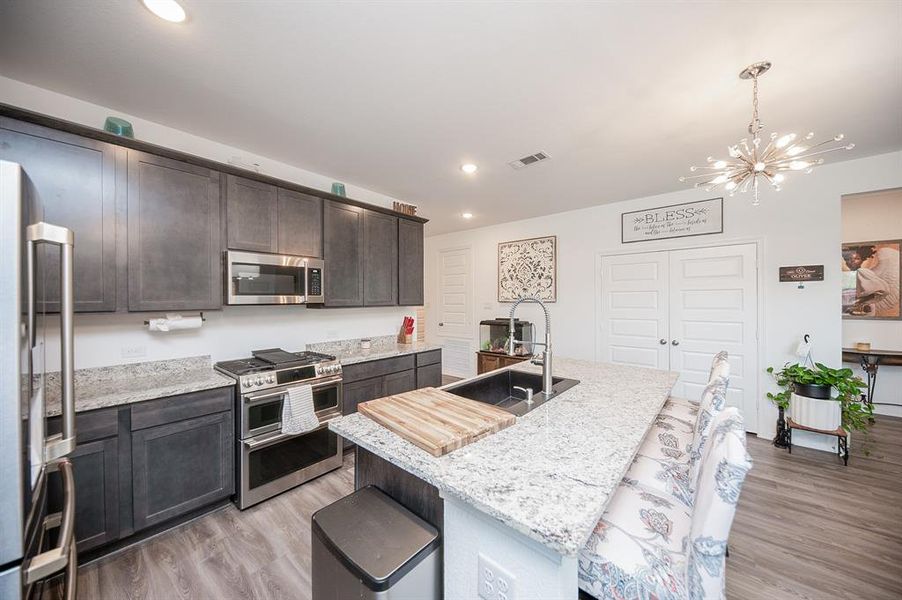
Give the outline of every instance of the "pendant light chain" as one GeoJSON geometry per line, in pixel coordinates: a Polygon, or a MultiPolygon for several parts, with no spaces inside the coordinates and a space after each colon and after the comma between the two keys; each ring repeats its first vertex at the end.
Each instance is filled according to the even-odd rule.
{"type": "Polygon", "coordinates": [[[757,137],[758,132],[762,129],[759,117],[758,88],[758,78],[757,74],[753,74],[752,78],[753,82],[753,118],[748,127],[748,132],[757,137]]]}

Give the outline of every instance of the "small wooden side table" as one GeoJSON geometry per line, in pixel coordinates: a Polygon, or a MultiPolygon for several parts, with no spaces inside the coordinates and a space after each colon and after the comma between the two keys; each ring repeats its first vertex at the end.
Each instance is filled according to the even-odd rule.
{"type": "Polygon", "coordinates": [[[837,455],[843,459],[844,465],[848,465],[849,456],[848,439],[848,433],[841,426],[835,430],[824,430],[807,427],[794,422],[791,418],[787,417],[786,421],[788,436],[788,448],[790,455],[792,451],[792,431],[795,429],[823,434],[836,436],[838,438],[837,455]]]}

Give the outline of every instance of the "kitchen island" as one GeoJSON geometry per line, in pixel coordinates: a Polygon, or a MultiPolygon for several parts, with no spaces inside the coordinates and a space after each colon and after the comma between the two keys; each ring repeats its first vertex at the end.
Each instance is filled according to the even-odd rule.
{"type": "MultiPolygon", "coordinates": [[[[446,598],[476,598],[479,556],[487,558],[514,576],[518,598],[577,598],[577,555],[594,528],[676,380],[677,373],[641,368],[558,358],[555,364],[554,376],[578,379],[580,383],[520,418],[515,425],[439,458],[432,456],[359,413],[332,422],[329,427],[363,449],[362,455],[371,454],[436,490],[443,501],[441,526],[444,542],[444,586],[446,598]]],[[[523,363],[509,369],[538,372],[540,367],[523,363]]],[[[479,377],[491,377],[496,371],[479,377]]]]}

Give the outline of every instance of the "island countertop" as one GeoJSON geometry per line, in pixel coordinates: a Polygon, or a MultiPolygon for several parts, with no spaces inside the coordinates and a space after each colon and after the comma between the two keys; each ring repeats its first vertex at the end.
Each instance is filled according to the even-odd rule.
{"type": "MultiPolygon", "coordinates": [[[[487,514],[565,556],[576,556],[590,535],[677,379],[679,374],[660,370],[560,358],[556,358],[553,375],[580,380],[579,384],[518,419],[515,425],[441,457],[434,457],[358,412],[330,422],[330,428],[345,438],[487,514]]],[[[542,368],[531,364],[517,364],[509,369],[537,372],[542,368]]]]}

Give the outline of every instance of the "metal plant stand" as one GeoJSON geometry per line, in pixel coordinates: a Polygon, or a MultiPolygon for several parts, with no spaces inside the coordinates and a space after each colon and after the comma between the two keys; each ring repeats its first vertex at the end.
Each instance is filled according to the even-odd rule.
{"type": "Polygon", "coordinates": [[[788,437],[788,450],[791,455],[792,451],[792,432],[794,429],[836,436],[838,439],[837,454],[843,461],[844,465],[848,465],[849,456],[848,437],[848,433],[841,426],[835,430],[826,430],[816,429],[797,424],[791,418],[787,418],[786,421],[788,437]]]}

